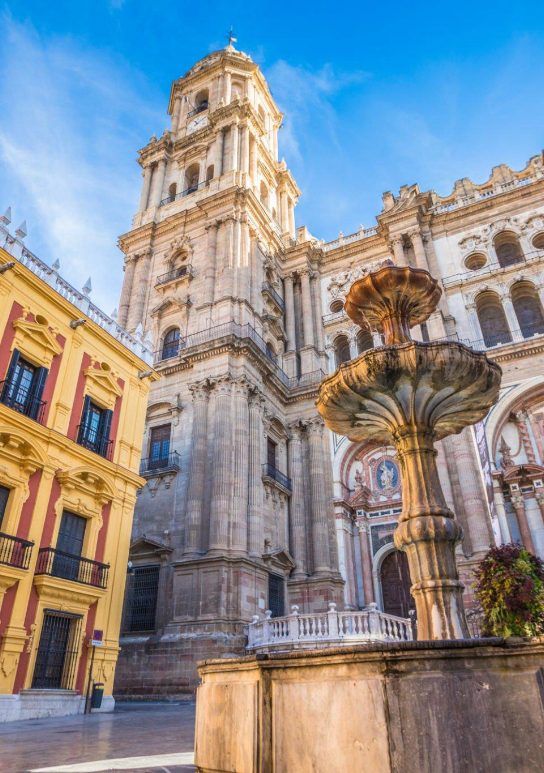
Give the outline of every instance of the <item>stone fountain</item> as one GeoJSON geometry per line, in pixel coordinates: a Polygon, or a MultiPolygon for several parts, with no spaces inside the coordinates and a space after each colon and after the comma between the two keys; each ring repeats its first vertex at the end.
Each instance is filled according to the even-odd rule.
{"type": "Polygon", "coordinates": [[[394,537],[395,546],[407,554],[418,621],[418,640],[469,638],[462,602],[463,585],[459,580],[455,558],[455,546],[462,536],[462,529],[446,503],[439,479],[436,458],[435,442],[483,419],[498,397],[502,369],[483,354],[454,341],[419,342],[411,339],[410,328],[425,321],[436,308],[441,292],[436,280],[426,270],[388,265],[353,283],[345,303],[345,311],[354,322],[365,328],[383,333],[384,345],[367,351],[356,359],[344,364],[321,384],[317,408],[329,428],[353,441],[373,439],[381,443],[393,444],[397,451],[403,486],[403,508],[394,537]]]}

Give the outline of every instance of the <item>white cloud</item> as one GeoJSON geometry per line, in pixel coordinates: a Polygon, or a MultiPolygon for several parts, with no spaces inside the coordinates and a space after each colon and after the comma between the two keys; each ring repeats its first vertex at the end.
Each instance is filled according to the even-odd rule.
{"type": "Polygon", "coordinates": [[[3,53],[0,62],[0,102],[2,118],[0,129],[0,210],[11,204],[17,222],[26,217],[29,233],[27,245],[48,263],[59,258],[63,275],[79,288],[92,275],[94,289],[93,299],[109,312],[116,305],[122,276],[122,256],[116,247],[117,234],[129,228],[131,215],[135,212],[141,177],[134,153],[165,121],[164,110],[165,96],[157,98],[139,73],[133,71],[121,60],[84,47],[71,39],[41,39],[31,26],[18,24],[6,15],[1,20],[4,37],[3,53]]]}

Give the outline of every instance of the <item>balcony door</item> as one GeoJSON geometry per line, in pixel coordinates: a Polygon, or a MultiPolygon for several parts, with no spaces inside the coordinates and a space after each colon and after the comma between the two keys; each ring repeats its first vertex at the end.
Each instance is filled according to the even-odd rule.
{"type": "Polygon", "coordinates": [[[58,551],[55,557],[53,567],[53,575],[67,579],[77,580],[79,575],[80,559],[82,555],[86,524],[86,519],[82,517],[66,511],[64,511],[62,517],[57,540],[56,549],[58,551]]]}
{"type": "Polygon", "coordinates": [[[149,469],[155,469],[165,467],[168,463],[170,445],[171,425],[167,424],[152,428],[151,431],[149,457],[149,469]]]}
{"type": "Polygon", "coordinates": [[[380,574],[383,604],[383,611],[389,614],[408,619],[410,611],[415,609],[415,604],[410,592],[411,583],[409,573],[407,557],[405,553],[395,550],[387,555],[383,560],[381,565],[380,574]]]}
{"type": "Polygon", "coordinates": [[[269,596],[268,607],[272,612],[272,617],[282,617],[285,613],[285,600],[284,579],[282,576],[274,574],[269,574],[268,579],[268,586],[269,596]]]}

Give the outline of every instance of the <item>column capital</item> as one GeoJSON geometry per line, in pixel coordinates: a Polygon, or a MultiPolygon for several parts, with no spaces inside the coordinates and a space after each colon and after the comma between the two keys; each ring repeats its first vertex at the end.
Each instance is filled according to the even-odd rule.
{"type": "Polygon", "coordinates": [[[193,399],[193,402],[204,401],[208,400],[212,386],[209,379],[205,379],[205,380],[191,384],[188,387],[193,399]]]}
{"type": "Polygon", "coordinates": [[[392,237],[391,237],[389,241],[389,244],[393,247],[400,244],[401,246],[403,243],[403,239],[402,235],[396,235],[392,237]]]}
{"type": "Polygon", "coordinates": [[[265,404],[265,398],[261,391],[257,387],[253,386],[249,392],[249,404],[250,408],[254,408],[260,412],[264,412],[265,404]]]}
{"type": "Polygon", "coordinates": [[[357,528],[359,532],[359,534],[369,534],[370,532],[370,524],[365,520],[358,520],[356,523],[357,528]]]}
{"type": "Polygon", "coordinates": [[[296,421],[289,423],[288,426],[289,440],[295,440],[301,443],[302,437],[306,427],[306,423],[301,420],[296,420],[296,421]]]}
{"type": "Polygon", "coordinates": [[[215,377],[210,379],[210,384],[213,388],[214,393],[222,395],[229,394],[232,392],[233,382],[232,378],[230,374],[226,374],[221,376],[215,377]]]}
{"type": "Polygon", "coordinates": [[[238,395],[242,395],[243,397],[248,398],[252,385],[244,375],[240,377],[232,380],[232,388],[234,393],[238,395]]]}
{"type": "Polygon", "coordinates": [[[307,421],[307,431],[309,435],[317,435],[322,436],[325,425],[323,419],[320,417],[314,417],[307,421]]]}

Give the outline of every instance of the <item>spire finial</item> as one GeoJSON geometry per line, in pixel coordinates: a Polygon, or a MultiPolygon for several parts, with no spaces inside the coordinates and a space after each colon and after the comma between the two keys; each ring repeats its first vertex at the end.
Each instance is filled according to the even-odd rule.
{"type": "Polygon", "coordinates": [[[234,50],[234,48],[233,43],[238,41],[237,40],[236,36],[235,38],[234,32],[232,26],[231,26],[227,35],[228,42],[227,49],[228,50],[234,50]]]}

